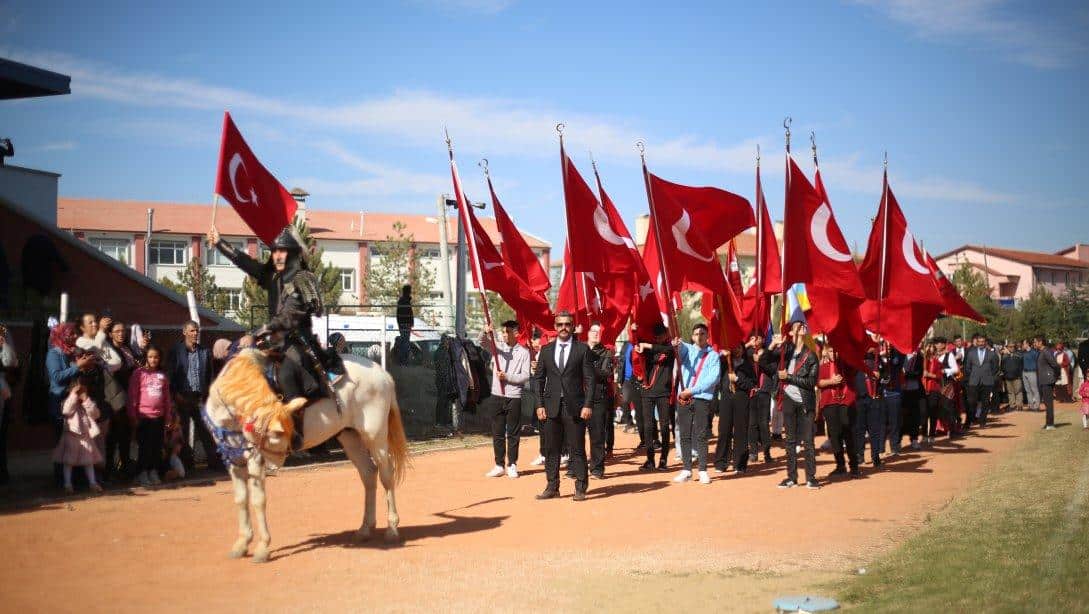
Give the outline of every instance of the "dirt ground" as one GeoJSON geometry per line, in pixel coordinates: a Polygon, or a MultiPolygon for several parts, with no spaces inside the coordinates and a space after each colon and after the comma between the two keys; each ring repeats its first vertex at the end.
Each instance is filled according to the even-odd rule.
{"type": "MultiPolygon", "coordinates": [[[[934,449],[902,454],[876,472],[867,466],[865,479],[827,483],[820,491],[776,489],[784,474],[783,450],[776,447],[774,465],[756,464],[742,479],[712,472],[712,485],[670,483],[675,471],[647,474],[636,471],[641,459],[630,456],[635,437],[617,432],[617,453],[603,481],[592,481],[586,502],[571,501],[573,482],[564,479],[561,500],[534,501],[545,485],[541,469],[527,466],[538,450],[535,438],[522,439],[522,478],[483,478],[492,465],[490,447],[416,455],[406,483],[397,491],[403,544],[387,547],[379,534],[368,543],[354,544],[352,534],[362,519],[362,489],[354,469],[345,464],[283,471],[269,480],[273,559],[263,566],[226,557],[238,529],[228,481],[69,500],[0,514],[0,611],[55,611],[371,611],[579,611],[688,606],[728,611],[768,611],[775,596],[825,588],[897,543],[963,491],[981,471],[1043,423],[1042,413],[1014,413],[997,417],[989,427],[955,443],[941,441],[934,449]]],[[[831,455],[818,455],[818,475],[824,477],[833,467],[831,455]]],[[[379,487],[379,531],[385,528],[385,504],[379,487]]],[[[1069,421],[1074,412],[1061,411],[1060,422],[1069,421]]]]}

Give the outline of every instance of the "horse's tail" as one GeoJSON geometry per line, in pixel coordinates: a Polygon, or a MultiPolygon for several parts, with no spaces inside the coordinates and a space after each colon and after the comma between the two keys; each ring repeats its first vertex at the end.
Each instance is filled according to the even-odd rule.
{"type": "Polygon", "coordinates": [[[388,415],[388,450],[393,463],[394,475],[394,482],[398,484],[402,483],[410,463],[406,436],[400,413],[400,408],[394,391],[388,415]]]}

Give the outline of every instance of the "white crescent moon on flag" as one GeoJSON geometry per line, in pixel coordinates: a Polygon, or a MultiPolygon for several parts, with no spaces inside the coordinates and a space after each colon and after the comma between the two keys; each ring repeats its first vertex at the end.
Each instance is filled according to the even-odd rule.
{"type": "Polygon", "coordinates": [[[491,270],[498,267],[502,266],[502,263],[497,263],[485,261],[482,261],[481,264],[484,270],[491,270]]]}
{"type": "Polygon", "coordinates": [[[828,224],[831,219],[831,211],[827,203],[823,203],[813,215],[810,227],[810,233],[814,244],[819,251],[825,256],[833,261],[842,262],[847,262],[851,261],[851,254],[840,252],[832,245],[828,236],[828,224]]]}
{"type": "Polygon", "coordinates": [[[251,189],[250,193],[251,199],[244,198],[239,192],[237,185],[237,171],[239,166],[245,169],[240,153],[235,153],[232,157],[229,163],[229,177],[236,199],[238,203],[252,203],[257,206],[257,200],[256,193],[251,189]]]}
{"type": "Polygon", "coordinates": [[[597,232],[606,242],[615,245],[626,245],[630,250],[635,248],[634,242],[629,238],[620,236],[612,229],[607,215],[600,203],[595,208],[593,216],[594,225],[597,232]]]}
{"type": "Polygon", "coordinates": [[[681,218],[672,226],[672,233],[679,251],[691,257],[704,262],[712,262],[715,256],[704,256],[695,251],[688,242],[687,237],[687,233],[691,224],[691,221],[687,210],[683,210],[681,218]]]}
{"type": "Polygon", "coordinates": [[[922,275],[927,275],[930,273],[929,269],[916,258],[915,249],[915,245],[913,237],[911,233],[905,230],[902,246],[903,255],[909,267],[916,272],[922,275]]]}

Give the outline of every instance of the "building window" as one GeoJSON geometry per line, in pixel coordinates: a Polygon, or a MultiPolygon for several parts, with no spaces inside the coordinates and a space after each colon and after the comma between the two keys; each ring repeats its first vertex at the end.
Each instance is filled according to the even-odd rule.
{"type": "Polygon", "coordinates": [[[440,256],[440,252],[439,248],[422,248],[417,250],[417,253],[420,258],[438,259],[440,256]]]}
{"type": "Polygon", "coordinates": [[[354,293],[355,289],[355,273],[354,269],[339,269],[340,275],[341,291],[347,293],[354,293]]]}
{"type": "Polygon", "coordinates": [[[222,295],[222,306],[225,312],[230,313],[235,313],[241,311],[243,304],[243,293],[241,288],[220,288],[222,295]]]}
{"type": "Polygon", "coordinates": [[[184,241],[168,240],[154,240],[150,243],[149,250],[149,264],[158,265],[186,265],[186,253],[188,249],[188,242],[184,241]]]}
{"type": "Polygon", "coordinates": [[[263,261],[267,259],[270,255],[271,251],[266,244],[262,241],[258,240],[257,245],[258,260],[263,261]]]}
{"type": "Polygon", "coordinates": [[[378,247],[372,245],[369,249],[372,258],[376,257],[380,257],[382,254],[378,247]]]}
{"type": "MultiPolygon", "coordinates": [[[[204,262],[209,266],[227,266],[233,264],[219,250],[214,247],[208,247],[206,244],[204,254],[204,262]]],[[[240,241],[225,241],[237,251],[241,252],[245,252],[245,245],[240,241]]]]}
{"type": "Polygon", "coordinates": [[[88,241],[91,246],[110,257],[124,264],[128,265],[130,261],[130,257],[129,253],[130,247],[130,242],[123,239],[99,238],[90,238],[88,241]]]}

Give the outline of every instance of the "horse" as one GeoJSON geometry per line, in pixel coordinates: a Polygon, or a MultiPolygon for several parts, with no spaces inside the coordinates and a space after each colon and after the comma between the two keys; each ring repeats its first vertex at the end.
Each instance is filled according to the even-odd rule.
{"type": "MultiPolygon", "coordinates": [[[[232,558],[244,557],[254,536],[248,508],[253,507],[258,536],[253,562],[266,562],[269,557],[270,536],[266,516],[265,470],[281,466],[288,455],[294,429],[292,415],[310,401],[299,398],[286,403],[270,387],[264,375],[269,358],[257,349],[245,349],[229,361],[211,385],[203,416],[229,469],[238,516],[239,535],[230,552],[232,558]]],[[[328,398],[317,400],[306,408],[303,420],[303,450],[336,436],[359,474],[365,490],[365,507],[362,523],[354,535],[357,540],[367,540],[376,526],[376,471],[386,493],[388,526],[384,538],[390,543],[399,541],[395,488],[403,481],[408,465],[407,444],[392,377],[376,363],[347,353],[344,358],[345,374],[334,387],[340,403],[328,398]]]]}

